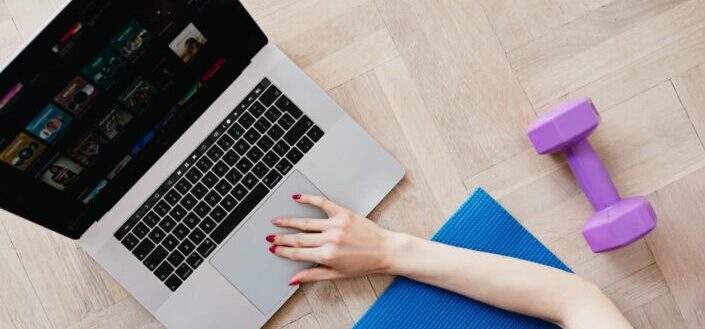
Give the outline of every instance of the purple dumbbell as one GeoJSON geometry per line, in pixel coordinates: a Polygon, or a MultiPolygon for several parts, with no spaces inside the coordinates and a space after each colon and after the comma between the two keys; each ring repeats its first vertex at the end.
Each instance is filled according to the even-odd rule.
{"type": "Polygon", "coordinates": [[[528,128],[528,135],[536,150],[540,154],[554,153],[560,151],[564,152],[568,162],[580,186],[595,210],[595,214],[588,219],[583,229],[583,235],[593,252],[603,252],[627,245],[641,238],[655,228],[656,216],[649,202],[643,197],[621,198],[603,164],[587,139],[599,124],[600,116],[589,98],[579,98],[561,104],[539,118],[528,128]]]}

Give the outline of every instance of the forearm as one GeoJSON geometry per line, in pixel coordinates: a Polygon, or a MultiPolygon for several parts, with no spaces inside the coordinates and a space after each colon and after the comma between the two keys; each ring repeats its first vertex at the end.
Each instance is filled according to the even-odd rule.
{"type": "Polygon", "coordinates": [[[443,288],[503,309],[544,319],[572,328],[631,328],[616,307],[592,284],[575,275],[560,270],[537,264],[507,257],[457,248],[401,234],[391,233],[388,272],[392,274],[405,276],[418,281],[443,288]]]}

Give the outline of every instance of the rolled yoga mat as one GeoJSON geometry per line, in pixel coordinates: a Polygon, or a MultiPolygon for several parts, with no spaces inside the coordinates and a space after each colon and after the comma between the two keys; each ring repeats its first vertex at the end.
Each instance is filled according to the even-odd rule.
{"type": "MultiPolygon", "coordinates": [[[[448,328],[495,328],[508,329],[531,328],[559,328],[545,321],[506,311],[478,302],[451,292],[402,277],[398,277],[359,321],[354,328],[360,329],[377,328],[421,328],[425,329],[448,328]]],[[[454,246],[518,258],[550,266],[567,271],[572,271],[516,221],[507,211],[482,189],[478,189],[457,211],[431,240],[454,246]]]]}

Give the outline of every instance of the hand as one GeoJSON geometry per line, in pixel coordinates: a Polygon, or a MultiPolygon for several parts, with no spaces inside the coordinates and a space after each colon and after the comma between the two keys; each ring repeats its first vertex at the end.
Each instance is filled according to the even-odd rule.
{"type": "Polygon", "coordinates": [[[320,208],[328,215],[329,219],[295,218],[276,218],[272,221],[275,226],[297,229],[302,233],[273,235],[268,236],[267,240],[274,245],[269,249],[274,255],[296,261],[316,263],[322,266],[302,270],[293,276],[289,284],[294,285],[304,282],[344,278],[382,272],[386,271],[390,264],[390,244],[394,237],[394,233],[384,230],[371,221],[344,208],[323,197],[310,195],[294,195],[293,199],[297,202],[320,208]]]}

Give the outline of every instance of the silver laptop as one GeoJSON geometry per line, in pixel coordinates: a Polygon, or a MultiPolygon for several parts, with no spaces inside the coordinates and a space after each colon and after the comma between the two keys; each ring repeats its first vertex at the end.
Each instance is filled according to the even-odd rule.
{"type": "Polygon", "coordinates": [[[0,179],[7,184],[0,190],[0,207],[80,242],[81,246],[167,328],[259,328],[297,291],[287,283],[294,273],[313,264],[296,263],[270,255],[265,236],[283,231],[270,224],[275,216],[325,218],[325,213],[293,202],[292,194],[306,193],[323,195],[361,214],[368,214],[403,177],[405,169],[269,40],[236,0],[75,0],[66,5],[5,67],[0,75],[0,179]]]}

